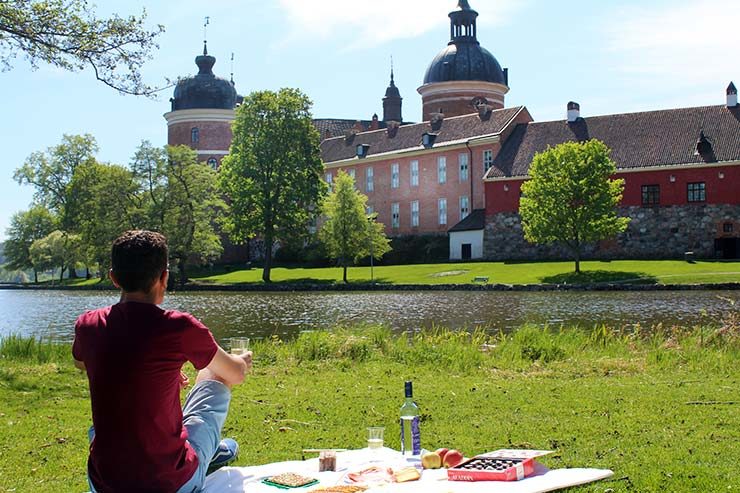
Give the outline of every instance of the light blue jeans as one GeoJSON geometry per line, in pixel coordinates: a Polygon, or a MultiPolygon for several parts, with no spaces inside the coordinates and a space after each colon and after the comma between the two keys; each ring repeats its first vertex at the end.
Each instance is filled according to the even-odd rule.
{"type": "MultiPolygon", "coordinates": [[[[178,489],[177,493],[196,493],[201,491],[210,461],[215,454],[221,439],[221,433],[228,411],[231,395],[229,388],[222,383],[214,380],[206,380],[196,384],[186,398],[183,408],[183,422],[188,434],[188,441],[196,453],[199,461],[198,467],[191,479],[178,489]]],[[[91,443],[95,434],[94,428],[92,426],[87,434],[91,443]]],[[[88,482],[92,493],[96,492],[88,477],[88,482]]]]}

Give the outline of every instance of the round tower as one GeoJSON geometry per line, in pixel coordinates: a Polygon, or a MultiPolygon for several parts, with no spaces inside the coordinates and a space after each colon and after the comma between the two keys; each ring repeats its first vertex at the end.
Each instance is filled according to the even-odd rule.
{"type": "Polygon", "coordinates": [[[451,39],[447,46],[433,59],[426,71],[423,84],[418,90],[422,97],[423,107],[423,120],[428,121],[433,113],[443,113],[446,117],[474,113],[478,104],[487,104],[495,108],[504,108],[504,95],[509,91],[507,70],[502,68],[494,56],[479,44],[477,37],[477,12],[471,8],[467,0],[459,0],[457,10],[449,13],[451,39]]]}
{"type": "Polygon", "coordinates": [[[232,137],[231,124],[235,117],[234,109],[242,98],[237,93],[233,82],[216,76],[212,70],[216,61],[215,57],[208,55],[206,42],[204,42],[203,54],[196,57],[195,62],[199,70],[195,76],[183,78],[178,81],[171,99],[171,111],[164,114],[168,127],[168,145],[187,145],[196,150],[199,160],[206,162],[216,169],[220,164],[221,160],[228,152],[232,137]]]}

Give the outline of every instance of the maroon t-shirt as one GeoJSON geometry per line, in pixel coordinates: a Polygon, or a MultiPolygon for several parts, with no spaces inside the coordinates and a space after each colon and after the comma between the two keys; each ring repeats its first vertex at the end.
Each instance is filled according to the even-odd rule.
{"type": "Polygon", "coordinates": [[[187,441],[187,432],[183,426],[180,399],[180,369],[189,360],[198,370],[206,367],[212,360],[218,347],[209,329],[188,313],[166,311],[153,304],[126,302],[84,313],[76,321],[73,357],[85,363],[89,381],[95,437],[90,447],[88,471],[93,484],[100,493],[115,492],[174,492],[193,476],[198,464],[197,456],[187,441]]]}

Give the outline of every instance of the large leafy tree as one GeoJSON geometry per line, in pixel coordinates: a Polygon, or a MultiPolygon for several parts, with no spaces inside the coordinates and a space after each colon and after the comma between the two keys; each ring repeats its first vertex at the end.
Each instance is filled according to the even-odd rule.
{"type": "Polygon", "coordinates": [[[56,216],[45,207],[41,205],[34,205],[27,211],[19,212],[13,215],[9,227],[6,231],[7,239],[4,245],[4,255],[6,259],[6,268],[19,270],[34,269],[34,281],[38,283],[38,276],[30,255],[30,248],[34,241],[43,238],[56,229],[58,222],[56,216]]]}
{"type": "Polygon", "coordinates": [[[181,284],[187,280],[186,266],[189,262],[206,263],[219,257],[223,250],[215,218],[224,215],[227,207],[218,190],[216,172],[198,160],[196,152],[186,146],[156,148],[144,141],[135,154],[130,167],[140,185],[142,208],[145,214],[145,227],[164,233],[167,237],[171,256],[177,267],[178,277],[181,284]]]}
{"type": "Polygon", "coordinates": [[[76,168],[72,179],[66,189],[65,204],[65,216],[69,224],[74,226],[69,232],[80,233],[83,242],[84,258],[87,265],[98,264],[102,278],[107,272],[110,260],[110,248],[113,240],[126,230],[138,227],[141,223],[138,194],[139,189],[131,171],[123,166],[99,163],[94,160],[84,163],[76,168]]]}
{"type": "Polygon", "coordinates": [[[83,0],[2,0],[0,4],[0,65],[3,70],[10,70],[13,61],[19,54],[24,56],[35,69],[40,61],[75,73],[90,67],[98,80],[122,93],[131,94],[151,94],[154,90],[144,83],[140,71],[143,64],[151,58],[151,52],[157,48],[156,37],[164,31],[164,27],[160,25],[150,29],[144,27],[145,11],[139,16],[120,17],[114,14],[109,18],[97,18],[93,5],[83,0]]]}
{"type": "Polygon", "coordinates": [[[375,259],[379,259],[390,250],[390,243],[384,232],[384,225],[375,221],[376,214],[366,215],[366,208],[367,197],[355,188],[354,178],[340,170],[335,181],[334,189],[323,203],[322,209],[325,219],[319,234],[321,240],[324,244],[330,257],[336,259],[338,265],[343,268],[343,281],[347,283],[347,267],[360,259],[372,255],[375,259]]]}
{"type": "Polygon", "coordinates": [[[46,236],[33,242],[30,248],[30,254],[35,270],[51,270],[59,267],[61,281],[67,268],[73,269],[75,264],[80,260],[81,242],[79,235],[71,234],[58,230],[55,230],[46,236]]]}
{"type": "Polygon", "coordinates": [[[95,163],[95,158],[98,148],[95,138],[89,134],[83,135],[64,135],[60,144],[49,148],[44,152],[38,151],[31,154],[20,168],[16,169],[14,173],[14,178],[19,184],[32,185],[35,189],[34,199],[36,203],[44,206],[59,216],[61,229],[71,231],[73,226],[66,210],[68,198],[68,187],[77,168],[81,165],[87,163],[95,163]]]}
{"type": "Polygon", "coordinates": [[[566,142],[535,155],[529,171],[531,178],[522,185],[522,196],[519,210],[526,240],[535,243],[561,243],[572,253],[575,261],[575,272],[580,273],[580,259],[584,245],[614,236],[626,229],[629,219],[617,215],[616,209],[621,200],[624,187],[624,180],[610,178],[616,171],[616,166],[609,156],[610,150],[603,142],[593,139],[585,142],[566,142]]]}
{"type": "Polygon", "coordinates": [[[223,219],[225,228],[235,242],[243,242],[258,235],[264,241],[265,251],[263,281],[270,282],[273,246],[276,241],[291,242],[307,234],[308,225],[319,209],[313,206],[320,202],[326,191],[321,175],[323,170],[319,149],[320,137],[311,120],[311,100],[298,90],[289,88],[276,91],[263,91],[251,93],[236,110],[236,117],[233,127],[233,138],[229,154],[222,162],[220,173],[220,185],[230,201],[231,213],[223,219]]]}

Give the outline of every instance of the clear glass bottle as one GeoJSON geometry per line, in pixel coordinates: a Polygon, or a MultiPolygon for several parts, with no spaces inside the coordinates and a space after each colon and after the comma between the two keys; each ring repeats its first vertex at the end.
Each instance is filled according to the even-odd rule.
{"type": "Polygon", "coordinates": [[[419,408],[413,400],[412,381],[405,381],[405,401],[400,410],[401,442],[401,453],[404,455],[419,455],[421,451],[419,422],[420,418],[419,408]]]}

